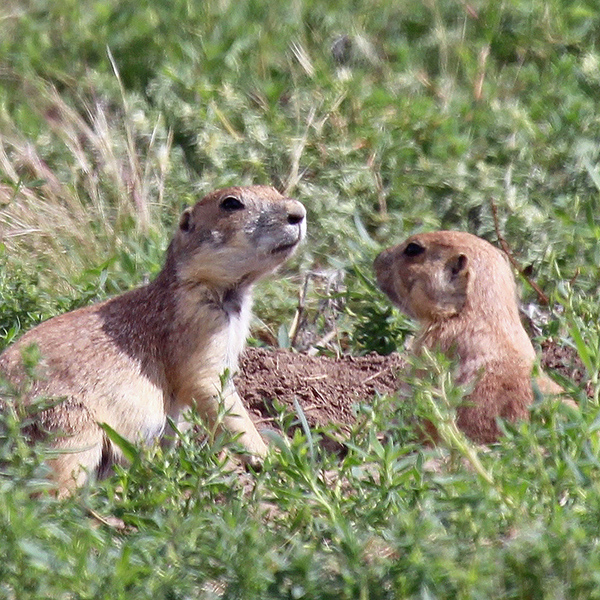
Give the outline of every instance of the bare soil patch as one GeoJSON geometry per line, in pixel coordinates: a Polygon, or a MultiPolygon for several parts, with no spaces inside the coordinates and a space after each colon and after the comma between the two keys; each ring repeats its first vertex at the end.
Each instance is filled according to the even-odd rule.
{"type": "MultiPolygon", "coordinates": [[[[294,397],[298,401],[311,427],[326,425],[332,423],[347,425],[353,422],[355,405],[359,402],[370,402],[376,394],[393,395],[401,385],[401,373],[406,361],[396,352],[386,357],[373,353],[361,357],[351,356],[333,357],[315,356],[279,349],[248,348],[242,357],[239,373],[236,378],[236,387],[253,417],[261,427],[269,426],[273,413],[273,399],[288,406],[290,411],[294,412],[294,397]]],[[[542,346],[541,366],[549,372],[556,371],[580,384],[584,376],[585,371],[576,353],[572,348],[548,341],[542,346]]]]}
{"type": "Polygon", "coordinates": [[[338,358],[308,355],[279,349],[273,350],[248,348],[243,356],[236,382],[238,391],[253,415],[259,420],[266,421],[273,415],[273,399],[288,406],[294,412],[294,397],[298,402],[311,426],[333,423],[348,424],[354,420],[353,406],[358,402],[371,401],[376,394],[387,395],[392,394],[399,388],[399,373],[405,362],[397,352],[386,357],[373,353],[361,357],[345,356],[338,358]]]}
{"type": "Polygon", "coordinates": [[[540,364],[543,369],[551,374],[554,370],[564,377],[570,379],[579,384],[582,382],[585,376],[585,369],[581,360],[574,349],[568,346],[561,346],[550,340],[543,343],[540,364]]]}

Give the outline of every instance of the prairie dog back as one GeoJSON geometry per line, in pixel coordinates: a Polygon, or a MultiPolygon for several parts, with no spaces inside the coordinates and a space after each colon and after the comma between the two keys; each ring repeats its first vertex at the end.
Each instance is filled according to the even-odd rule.
{"type": "Polygon", "coordinates": [[[195,405],[211,425],[217,417],[220,395],[228,412],[223,425],[236,435],[255,463],[267,450],[236,392],[229,377],[222,391],[221,376],[226,369],[234,372],[248,332],[251,315],[251,294],[254,283],[277,268],[295,251],[306,231],[305,209],[298,201],[285,197],[269,186],[230,187],[212,192],[182,214],[162,270],[153,282],[104,302],[55,317],[34,328],[0,355],[0,372],[19,389],[26,403],[41,395],[65,400],[38,415],[40,428],[55,433],[54,447],[72,451],[49,461],[61,493],[120,458],[118,449],[108,440],[97,423],[106,423],[130,441],[151,441],[163,436],[167,416],[178,420],[185,409],[195,405]],[[35,381],[28,382],[22,360],[23,350],[32,345],[38,346],[41,357],[35,381]]]}

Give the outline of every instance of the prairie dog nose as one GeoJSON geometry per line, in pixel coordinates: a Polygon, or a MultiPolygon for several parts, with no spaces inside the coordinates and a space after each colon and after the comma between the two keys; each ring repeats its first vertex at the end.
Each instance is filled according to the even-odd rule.
{"type": "Polygon", "coordinates": [[[302,223],[306,216],[306,211],[304,207],[300,202],[295,201],[289,203],[287,207],[288,217],[287,215],[287,220],[289,224],[294,225],[302,223]]]}

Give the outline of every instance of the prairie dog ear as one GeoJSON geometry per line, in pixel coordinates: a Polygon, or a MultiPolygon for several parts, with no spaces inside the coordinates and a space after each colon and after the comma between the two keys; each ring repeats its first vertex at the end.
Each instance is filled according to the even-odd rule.
{"type": "Polygon", "coordinates": [[[179,225],[180,230],[184,232],[189,232],[193,230],[193,224],[191,218],[192,208],[186,208],[183,212],[180,218],[179,225]]]}
{"type": "Polygon", "coordinates": [[[462,253],[459,253],[450,258],[447,262],[446,265],[447,270],[450,272],[452,280],[453,278],[468,276],[468,259],[466,255],[462,253]]]}
{"type": "Polygon", "coordinates": [[[464,253],[459,253],[452,256],[446,263],[445,268],[448,281],[454,292],[458,296],[463,296],[466,298],[472,279],[473,274],[469,264],[469,259],[464,253]]]}

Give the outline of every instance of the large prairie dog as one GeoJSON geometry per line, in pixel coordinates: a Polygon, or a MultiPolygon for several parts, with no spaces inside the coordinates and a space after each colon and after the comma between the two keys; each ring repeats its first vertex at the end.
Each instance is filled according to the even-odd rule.
{"type": "Polygon", "coordinates": [[[220,393],[228,412],[223,425],[234,434],[240,434],[239,441],[253,457],[262,457],[267,449],[229,379],[222,391],[221,376],[227,369],[233,375],[248,333],[253,283],[279,266],[292,254],[306,232],[304,205],[266,186],[226,188],[209,194],[182,214],[177,231],[168,249],[164,267],[153,282],[102,303],[57,316],[35,327],[0,355],[0,373],[19,388],[26,402],[41,396],[65,399],[41,414],[36,431],[51,430],[56,449],[69,451],[49,461],[61,494],[122,457],[97,423],[105,423],[131,441],[150,441],[163,436],[168,416],[177,421],[185,409],[195,404],[211,425],[216,420],[220,393]],[[22,350],[36,344],[41,356],[35,381],[29,382],[22,365],[22,350]]]}
{"type": "MultiPolygon", "coordinates": [[[[415,351],[425,348],[442,352],[458,360],[457,384],[474,384],[473,391],[457,411],[457,424],[474,442],[489,443],[495,441],[500,433],[496,423],[497,416],[512,421],[528,418],[528,408],[533,401],[531,380],[535,351],[519,317],[515,281],[505,255],[486,241],[468,233],[452,231],[439,231],[415,235],[399,245],[384,251],[377,257],[374,265],[379,286],[399,308],[419,322],[422,328],[415,342],[415,351]]],[[[537,380],[543,392],[560,393],[560,387],[543,375],[537,380]]]]}

